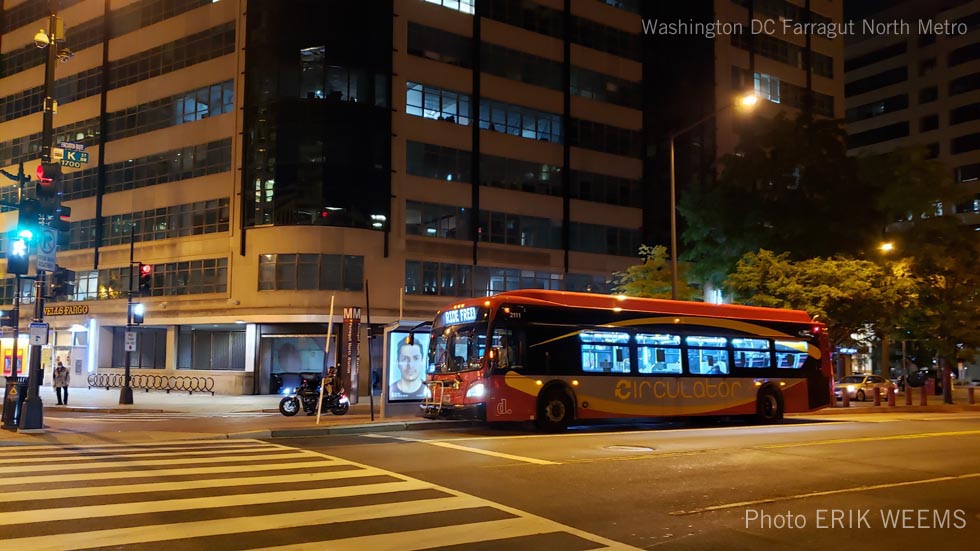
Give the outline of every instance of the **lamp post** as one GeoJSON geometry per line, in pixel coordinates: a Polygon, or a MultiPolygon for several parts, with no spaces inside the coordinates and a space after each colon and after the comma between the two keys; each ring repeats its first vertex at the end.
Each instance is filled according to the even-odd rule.
{"type": "MultiPolygon", "coordinates": [[[[47,48],[45,61],[44,90],[41,148],[41,163],[52,163],[53,124],[53,118],[58,105],[54,97],[54,77],[56,60],[66,61],[71,55],[70,51],[60,46],[65,40],[62,20],[56,14],[57,0],[49,0],[48,30],[41,29],[34,37],[35,45],[39,48],[47,48]]],[[[21,430],[43,431],[43,407],[38,390],[41,380],[41,344],[31,344],[28,379],[27,393],[19,424],[21,430]]],[[[44,312],[45,270],[37,269],[34,284],[34,309],[33,324],[42,325],[44,312]]],[[[16,362],[16,356],[11,361],[16,362]]]]}
{"type": "Polygon", "coordinates": [[[675,154],[675,142],[676,138],[696,128],[725,110],[733,106],[739,106],[749,110],[757,104],[759,97],[753,93],[749,93],[740,97],[734,102],[718,109],[694,123],[677,131],[670,133],[669,138],[670,192],[670,211],[671,267],[672,271],[671,298],[676,301],[678,286],[678,261],[676,195],[675,154]]]}

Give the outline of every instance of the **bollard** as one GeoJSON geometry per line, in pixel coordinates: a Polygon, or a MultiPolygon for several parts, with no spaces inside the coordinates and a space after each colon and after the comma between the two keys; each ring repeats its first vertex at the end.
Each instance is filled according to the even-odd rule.
{"type": "Polygon", "coordinates": [[[888,397],[888,407],[896,407],[896,396],[897,388],[891,388],[886,390],[888,397]]]}
{"type": "Polygon", "coordinates": [[[912,387],[911,387],[906,384],[904,391],[905,397],[905,405],[907,406],[911,406],[913,402],[912,401],[912,387]]]}
{"type": "Polygon", "coordinates": [[[849,407],[849,393],[846,388],[843,388],[841,393],[842,401],[841,407],[845,408],[849,407]]]}
{"type": "Polygon", "coordinates": [[[880,387],[873,387],[873,406],[881,406],[881,391],[880,387]]]}
{"type": "Polygon", "coordinates": [[[920,406],[928,406],[927,389],[927,385],[924,384],[920,389],[920,406]]]}
{"type": "Polygon", "coordinates": [[[974,393],[975,388],[973,386],[969,386],[971,387],[968,387],[968,400],[969,404],[975,404],[975,400],[974,393]]]}

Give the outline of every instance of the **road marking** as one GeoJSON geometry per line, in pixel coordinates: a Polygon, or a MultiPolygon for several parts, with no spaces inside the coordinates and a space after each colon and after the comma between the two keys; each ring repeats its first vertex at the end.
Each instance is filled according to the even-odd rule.
{"type": "Polygon", "coordinates": [[[674,516],[684,516],[734,508],[787,501],[841,494],[925,484],[947,481],[961,480],[980,477],[980,473],[970,473],[961,475],[944,476],[930,479],[881,484],[806,493],[787,496],[780,496],[755,500],[722,504],[689,510],[674,511],[667,514],[674,516]]]}
{"type": "Polygon", "coordinates": [[[758,449],[772,449],[809,446],[839,444],[844,443],[867,442],[890,440],[899,440],[954,436],[971,436],[980,435],[980,430],[973,430],[969,431],[951,431],[927,433],[920,433],[901,435],[896,435],[869,437],[862,437],[803,442],[788,443],[751,446],[751,448],[758,449]]]}
{"type": "MultiPolygon", "coordinates": [[[[238,545],[243,541],[267,549],[317,550],[326,549],[418,550],[450,545],[496,548],[502,545],[558,549],[557,543],[578,539],[578,548],[640,551],[639,549],[482,498],[393,472],[315,452],[279,445],[272,447],[303,455],[309,462],[277,465],[260,452],[248,456],[252,464],[236,465],[233,471],[186,466],[156,471],[117,472],[119,467],[131,465],[128,456],[148,448],[155,452],[163,447],[124,444],[58,447],[31,445],[37,468],[47,468],[54,459],[76,460],[79,453],[118,453],[122,460],[102,466],[115,472],[58,473],[48,477],[15,477],[15,492],[0,492],[0,503],[37,502],[32,506],[8,507],[0,519],[0,528],[9,533],[4,543],[12,549],[60,550],[68,540],[73,548],[100,548],[150,545],[178,549],[198,548],[209,540],[212,549],[238,545]],[[290,490],[274,485],[327,479],[349,480],[346,484],[290,490]],[[134,475],[152,477],[144,483],[122,480],[107,486],[68,487],[78,481],[129,478],[134,475]],[[235,478],[213,479],[209,472],[236,472],[235,478]],[[315,505],[336,498],[348,501],[333,508],[315,505]],[[296,472],[263,476],[262,470],[294,470],[296,472]],[[48,478],[43,489],[30,489],[37,478],[48,478]],[[243,491],[200,491],[207,488],[239,488],[243,491]],[[51,458],[50,450],[61,450],[61,458],[51,458]],[[318,473],[317,468],[344,469],[318,473]],[[169,494],[188,490],[187,497],[169,494]],[[180,474],[180,480],[167,479],[180,474]]],[[[211,442],[198,441],[173,449],[174,459],[208,448],[211,442]]],[[[267,452],[269,444],[256,440],[240,440],[267,452]]]]}
{"type": "Polygon", "coordinates": [[[406,442],[419,443],[467,452],[516,461],[540,465],[558,465],[562,463],[546,460],[498,452],[450,443],[443,440],[429,440],[406,437],[400,437],[388,436],[377,434],[367,434],[362,436],[373,438],[388,438],[406,442]]]}

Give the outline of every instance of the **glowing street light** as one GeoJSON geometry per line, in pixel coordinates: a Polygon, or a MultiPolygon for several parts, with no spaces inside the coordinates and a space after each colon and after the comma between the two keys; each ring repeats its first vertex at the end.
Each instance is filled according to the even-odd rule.
{"type": "Polygon", "coordinates": [[[757,105],[759,98],[753,91],[739,97],[732,103],[718,109],[694,123],[670,134],[669,139],[670,181],[670,203],[671,263],[672,273],[671,298],[677,300],[678,278],[678,263],[677,224],[675,159],[675,138],[696,128],[708,120],[713,118],[721,112],[733,106],[737,106],[744,110],[751,110],[757,105]]]}

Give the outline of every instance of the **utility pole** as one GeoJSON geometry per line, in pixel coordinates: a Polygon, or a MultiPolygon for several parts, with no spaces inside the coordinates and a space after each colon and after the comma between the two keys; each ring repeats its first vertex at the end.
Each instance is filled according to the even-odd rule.
{"type": "MultiPolygon", "coordinates": [[[[127,323],[126,327],[127,337],[132,332],[134,308],[133,297],[134,290],[133,281],[134,249],[135,227],[135,220],[131,220],[130,251],[129,274],[129,280],[127,296],[127,323]]],[[[120,390],[119,404],[133,404],[133,390],[131,386],[131,366],[130,368],[131,356],[130,348],[127,342],[125,354],[124,379],[124,383],[120,390]]]]}
{"type": "MultiPolygon", "coordinates": [[[[41,48],[47,48],[45,66],[41,161],[43,165],[52,163],[53,124],[57,103],[54,97],[54,78],[55,66],[59,56],[59,42],[64,40],[63,22],[57,17],[57,0],[49,0],[49,9],[48,28],[46,34],[43,29],[35,35],[35,45],[41,48]]],[[[41,352],[42,346],[32,334],[28,381],[28,391],[20,418],[20,430],[43,431],[43,405],[39,395],[39,386],[41,382],[41,352]]],[[[32,331],[36,331],[43,327],[45,283],[45,271],[38,267],[34,284],[34,314],[32,324],[32,331]]],[[[46,224],[47,216],[43,216],[42,229],[46,224]]],[[[47,331],[45,330],[43,339],[46,345],[47,331]]],[[[40,190],[41,184],[40,178],[37,185],[40,190]]]]}

